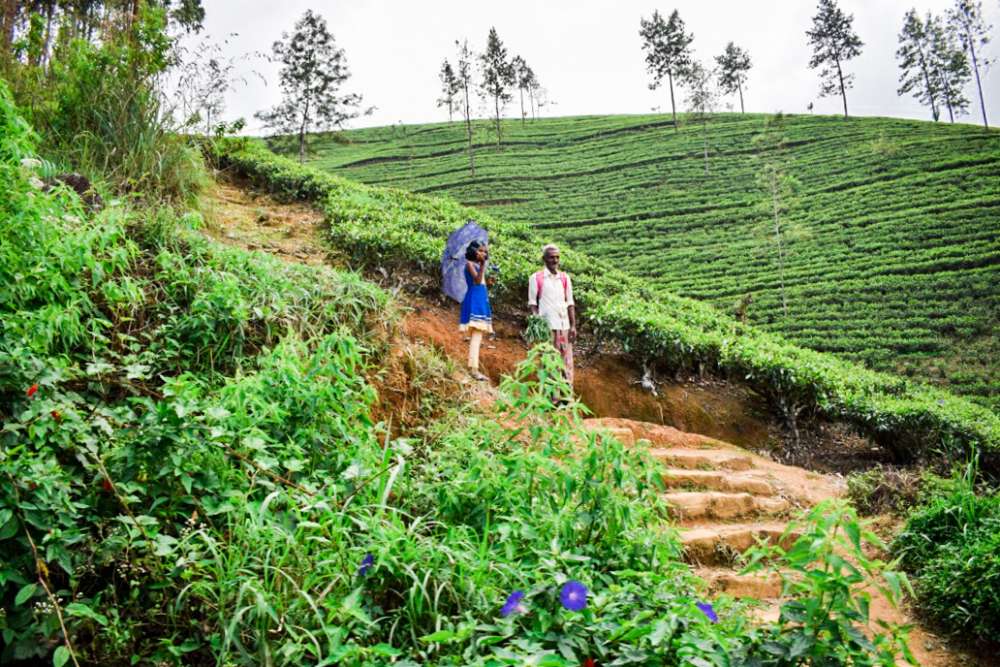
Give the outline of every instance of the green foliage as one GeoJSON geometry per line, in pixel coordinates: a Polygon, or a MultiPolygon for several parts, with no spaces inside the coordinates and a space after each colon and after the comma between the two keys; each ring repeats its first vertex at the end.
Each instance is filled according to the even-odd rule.
{"type": "Polygon", "coordinates": [[[675,8],[666,22],[656,9],[649,20],[640,18],[640,35],[645,56],[646,69],[652,80],[649,86],[652,90],[660,86],[665,76],[668,81],[673,121],[676,127],[677,119],[674,89],[674,78],[682,78],[686,75],[691,64],[691,44],[694,39],[693,34],[686,32],[686,25],[675,8]]]}
{"type": "MultiPolygon", "coordinates": [[[[81,34],[55,45],[47,67],[31,59],[3,63],[6,77],[11,81],[15,98],[42,136],[44,153],[61,163],[70,164],[96,181],[103,182],[119,193],[144,197],[148,200],[193,205],[208,179],[200,153],[180,132],[160,94],[160,82],[175,58],[173,39],[167,33],[168,16],[166,8],[144,3],[137,17],[122,17],[112,11],[101,38],[85,39],[81,34]],[[128,22],[129,28],[120,30],[114,21],[128,22]]],[[[187,0],[182,5],[197,18],[200,2],[187,0]]],[[[62,34],[72,34],[68,20],[62,34]]]]}
{"type": "Polygon", "coordinates": [[[892,546],[903,567],[914,574],[919,608],[948,631],[965,636],[972,635],[983,640],[994,640],[1000,630],[1000,505],[1000,494],[993,490],[977,494],[968,474],[957,474],[950,479],[938,479],[926,489],[923,502],[910,513],[905,525],[892,546]]]}
{"type": "Polygon", "coordinates": [[[813,51],[809,64],[810,69],[822,68],[820,72],[821,83],[820,96],[840,95],[843,99],[844,117],[848,116],[846,91],[853,86],[854,75],[845,72],[846,63],[859,55],[864,44],[853,29],[853,15],[844,14],[835,0],[819,0],[817,13],[813,18],[812,28],[806,33],[813,51]]]}
{"type": "Polygon", "coordinates": [[[339,127],[347,120],[359,116],[356,107],[362,102],[359,94],[342,94],[340,90],[350,75],[343,49],[337,46],[322,16],[308,9],[296,23],[292,34],[282,34],[282,40],[273,44],[274,58],[282,64],[280,77],[283,99],[275,109],[258,112],[256,116],[276,132],[296,136],[300,161],[305,159],[306,134],[314,129],[325,129],[339,127]]]}
{"type": "Polygon", "coordinates": [[[885,564],[868,556],[866,552],[870,547],[885,548],[878,537],[859,521],[853,509],[841,502],[829,501],[815,507],[797,522],[790,524],[778,545],[756,547],[748,552],[749,562],[743,573],[751,573],[767,569],[782,578],[782,596],[792,598],[782,604],[778,625],[765,633],[762,649],[774,657],[774,664],[895,665],[897,656],[901,653],[910,664],[917,664],[906,646],[906,629],[879,621],[880,630],[869,637],[864,631],[870,627],[871,591],[877,591],[897,605],[904,591],[911,591],[907,575],[885,569],[885,564]]]}
{"type": "Polygon", "coordinates": [[[381,127],[350,131],[352,145],[318,144],[314,166],[366,183],[449,196],[503,220],[530,224],[540,235],[642,277],[651,288],[703,300],[727,311],[736,296],[753,293],[750,322],[804,347],[829,352],[876,369],[918,378],[1000,408],[1000,382],[994,360],[1000,357],[1000,338],[991,335],[1000,325],[1000,270],[993,240],[1000,209],[994,184],[1000,169],[999,135],[972,128],[893,119],[860,119],[848,124],[827,116],[783,116],[784,149],[771,151],[753,142],[775,121],[762,115],[714,114],[709,122],[712,139],[712,178],[704,178],[702,128],[688,123],[675,132],[665,116],[615,116],[542,119],[525,127],[512,122],[503,129],[510,142],[503,153],[480,152],[475,178],[469,176],[463,128],[442,124],[415,126],[403,137],[381,127]],[[761,162],[779,159],[784,172],[800,184],[781,216],[787,231],[785,263],[786,317],[782,303],[777,255],[758,231],[770,227],[771,210],[763,210],[757,181],[761,162]]]}
{"type": "Polygon", "coordinates": [[[548,342],[552,336],[550,326],[547,320],[540,316],[532,315],[528,317],[522,336],[529,345],[548,342]]]}
{"type": "Polygon", "coordinates": [[[187,639],[172,645],[162,629],[168,603],[183,583],[173,578],[175,547],[189,523],[202,516],[222,530],[227,514],[243,500],[253,500],[285,481],[295,484],[352,462],[330,452],[330,442],[356,443],[373,437],[368,411],[374,397],[363,378],[366,351],[379,349],[383,322],[392,324],[387,295],[354,275],[285,264],[269,256],[249,254],[209,244],[170,212],[137,212],[113,205],[93,219],[86,216],[76,195],[62,188],[47,194],[35,189],[20,161],[33,158],[34,135],[16,113],[4,86],[0,86],[0,181],[0,345],[0,527],[3,660],[45,656],[58,646],[57,660],[69,659],[70,643],[63,644],[53,599],[58,600],[80,659],[123,664],[135,652],[167,661],[192,645],[187,639]]]}
{"type": "MultiPolygon", "coordinates": [[[[706,304],[660,292],[655,294],[643,283],[581,252],[564,251],[562,264],[573,274],[575,297],[595,334],[614,341],[636,357],[675,369],[712,368],[744,381],[768,399],[777,412],[842,419],[855,424],[903,459],[980,448],[993,452],[1000,446],[1000,420],[993,412],[943,392],[901,378],[876,373],[837,358],[790,345],[778,337],[736,323],[706,304]]],[[[212,145],[216,161],[252,178],[257,184],[285,196],[322,202],[329,222],[330,240],[364,266],[396,265],[431,271],[437,266],[447,234],[474,216],[491,231],[493,257],[506,268],[493,290],[498,299],[518,300],[529,277],[537,269],[536,262],[542,243],[526,226],[489,217],[451,201],[357,184],[273,155],[255,142],[223,142],[212,145]]]]}

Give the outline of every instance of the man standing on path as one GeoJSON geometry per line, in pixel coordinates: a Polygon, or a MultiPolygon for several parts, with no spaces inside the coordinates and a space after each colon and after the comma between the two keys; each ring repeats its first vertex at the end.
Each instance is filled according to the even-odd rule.
{"type": "Polygon", "coordinates": [[[544,247],[542,253],[542,261],[545,267],[531,276],[528,287],[528,302],[533,314],[538,315],[547,320],[552,334],[553,345],[559,352],[564,362],[565,376],[572,388],[574,378],[573,347],[577,334],[574,302],[571,282],[568,274],[559,271],[560,253],[557,246],[550,244],[544,247]]]}

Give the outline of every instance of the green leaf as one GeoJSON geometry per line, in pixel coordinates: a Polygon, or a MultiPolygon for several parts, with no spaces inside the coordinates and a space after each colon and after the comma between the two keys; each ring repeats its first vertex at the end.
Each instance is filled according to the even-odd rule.
{"type": "Polygon", "coordinates": [[[427,643],[440,643],[447,642],[455,637],[455,633],[448,630],[440,630],[429,635],[421,636],[420,641],[427,643]]]}
{"type": "Polygon", "coordinates": [[[60,645],[55,651],[53,655],[53,667],[63,667],[69,660],[71,656],[69,650],[65,645],[60,645]]]}
{"type": "Polygon", "coordinates": [[[37,584],[30,583],[21,588],[15,598],[15,606],[20,606],[26,601],[33,597],[38,587],[37,584]]]}
{"type": "Polygon", "coordinates": [[[74,602],[69,604],[65,607],[65,611],[68,615],[78,617],[91,619],[103,626],[107,625],[108,621],[107,617],[97,612],[90,607],[82,603],[74,602]]]}
{"type": "Polygon", "coordinates": [[[859,525],[853,521],[849,521],[844,524],[844,528],[851,540],[857,550],[861,551],[861,531],[859,525]]]}
{"type": "Polygon", "coordinates": [[[374,654],[387,657],[395,657],[402,655],[403,651],[385,643],[379,643],[369,649],[374,654]]]}

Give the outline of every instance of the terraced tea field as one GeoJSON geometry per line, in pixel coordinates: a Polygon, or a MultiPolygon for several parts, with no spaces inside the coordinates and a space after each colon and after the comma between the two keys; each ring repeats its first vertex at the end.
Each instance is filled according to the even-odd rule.
{"type": "Polygon", "coordinates": [[[476,129],[475,176],[471,176],[463,126],[457,123],[363,129],[317,139],[313,164],[363,182],[449,196],[507,219],[529,222],[555,239],[614,262],[665,290],[710,301],[730,313],[749,294],[748,320],[814,349],[833,352],[877,368],[922,377],[1000,408],[1000,341],[1000,133],[973,127],[890,119],[851,119],[817,116],[787,116],[782,122],[784,170],[799,182],[781,222],[787,314],[782,307],[778,256],[768,198],[756,181],[761,159],[752,139],[764,129],[765,116],[720,114],[708,124],[708,174],[705,167],[703,127],[691,120],[676,130],[665,116],[576,117],[505,123],[505,147],[498,151],[485,122],[476,129]]]}

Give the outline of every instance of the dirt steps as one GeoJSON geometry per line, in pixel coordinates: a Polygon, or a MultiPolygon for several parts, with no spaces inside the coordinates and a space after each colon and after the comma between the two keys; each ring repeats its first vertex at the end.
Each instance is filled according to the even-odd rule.
{"type": "Polygon", "coordinates": [[[781,596],[782,586],[781,577],[776,574],[740,574],[726,568],[699,567],[695,569],[696,575],[706,581],[710,594],[725,594],[735,597],[747,597],[761,600],[776,599],[781,596]]]}
{"type": "Polygon", "coordinates": [[[662,479],[665,486],[670,489],[699,490],[710,490],[736,493],[741,492],[765,496],[775,495],[776,491],[771,483],[766,480],[750,476],[738,475],[711,470],[669,468],[663,472],[662,479]]]}
{"type": "Polygon", "coordinates": [[[685,469],[706,470],[722,469],[734,471],[750,470],[754,465],[750,457],[731,452],[714,450],[677,448],[663,449],[657,448],[649,450],[650,456],[672,467],[685,469]]]}
{"type": "Polygon", "coordinates": [[[790,502],[779,497],[759,497],[746,492],[732,493],[716,491],[704,491],[702,492],[677,492],[664,494],[664,498],[679,519],[685,520],[706,518],[721,519],[730,519],[760,514],[772,515],[784,512],[790,508],[790,502]]]}

